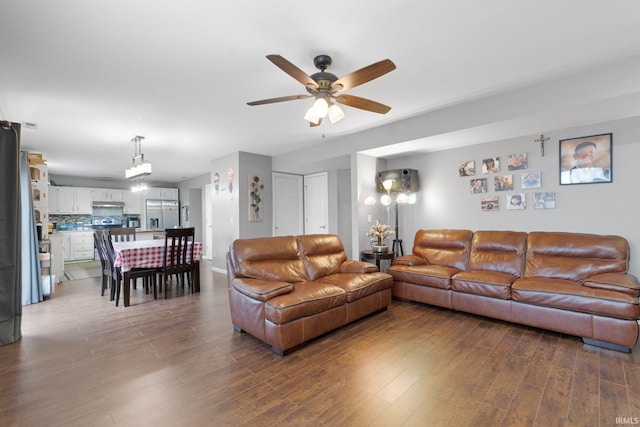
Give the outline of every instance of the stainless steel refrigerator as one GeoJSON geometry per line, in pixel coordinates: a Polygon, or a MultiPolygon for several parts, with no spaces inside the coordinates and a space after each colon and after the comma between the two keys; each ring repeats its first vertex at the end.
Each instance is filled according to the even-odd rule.
{"type": "Polygon", "coordinates": [[[179,205],[177,200],[158,200],[148,199],[146,202],[146,223],[147,229],[158,229],[175,228],[179,226],[179,205]]]}

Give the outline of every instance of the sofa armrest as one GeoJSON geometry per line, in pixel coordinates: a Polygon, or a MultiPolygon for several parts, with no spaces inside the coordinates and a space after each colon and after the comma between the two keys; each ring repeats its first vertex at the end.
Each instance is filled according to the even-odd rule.
{"type": "Polygon", "coordinates": [[[340,273],[371,273],[379,271],[377,265],[366,262],[353,260],[346,260],[340,267],[340,273]]]}
{"type": "Polygon", "coordinates": [[[248,278],[234,278],[231,283],[233,288],[242,294],[253,299],[264,302],[276,296],[288,293],[293,291],[294,287],[292,283],[277,281],[269,281],[260,279],[248,278]]]}
{"type": "Polygon", "coordinates": [[[622,292],[636,296],[640,296],[640,283],[634,275],[623,273],[604,273],[589,277],[582,284],[587,287],[611,290],[622,292]]]}
{"type": "Polygon", "coordinates": [[[412,254],[410,255],[403,255],[394,259],[392,262],[392,265],[408,265],[412,266],[417,265],[426,265],[427,261],[420,257],[412,254]]]}

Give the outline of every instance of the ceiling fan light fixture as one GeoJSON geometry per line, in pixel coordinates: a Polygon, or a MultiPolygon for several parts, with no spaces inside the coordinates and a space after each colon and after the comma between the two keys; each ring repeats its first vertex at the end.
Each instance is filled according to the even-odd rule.
{"type": "Polygon", "coordinates": [[[332,103],[328,109],[328,113],[331,123],[335,123],[341,120],[345,117],[345,115],[342,109],[336,104],[332,103]]]}
{"type": "Polygon", "coordinates": [[[312,105],[307,111],[304,117],[304,119],[316,125],[320,122],[320,117],[315,113],[315,109],[312,105]]]}
{"type": "Polygon", "coordinates": [[[314,113],[320,118],[324,118],[326,117],[328,113],[329,107],[327,100],[322,97],[318,97],[314,102],[313,105],[314,113]]]}

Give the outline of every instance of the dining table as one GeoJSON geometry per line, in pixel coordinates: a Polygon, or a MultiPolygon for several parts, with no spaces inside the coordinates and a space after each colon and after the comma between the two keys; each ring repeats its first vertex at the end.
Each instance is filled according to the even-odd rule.
{"type": "MultiPolygon", "coordinates": [[[[130,299],[129,272],[133,269],[160,269],[164,267],[165,239],[153,239],[151,240],[144,240],[113,242],[113,246],[115,253],[115,257],[114,266],[120,268],[123,275],[123,291],[124,307],[130,306],[130,299]]],[[[193,287],[194,292],[200,292],[199,262],[202,252],[203,247],[202,242],[194,242],[194,250],[193,254],[194,260],[193,287]]]]}

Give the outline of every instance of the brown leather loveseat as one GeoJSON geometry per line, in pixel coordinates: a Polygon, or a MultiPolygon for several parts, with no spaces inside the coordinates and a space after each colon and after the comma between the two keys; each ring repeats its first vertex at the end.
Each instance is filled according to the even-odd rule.
{"type": "Polygon", "coordinates": [[[629,351],[638,341],[640,310],[639,300],[640,283],[636,277],[628,273],[629,250],[627,241],[623,237],[559,232],[472,231],[466,230],[419,230],[415,236],[412,254],[396,258],[388,271],[394,278],[393,295],[397,299],[415,301],[582,337],[584,342],[621,351],[629,351]]]}
{"type": "Polygon", "coordinates": [[[240,239],[233,242],[227,255],[227,272],[231,318],[235,330],[247,332],[271,346],[277,354],[283,355],[311,339],[375,312],[386,309],[391,300],[392,277],[388,274],[379,272],[375,265],[360,261],[348,260],[341,241],[336,235],[311,235],[240,239]]]}

